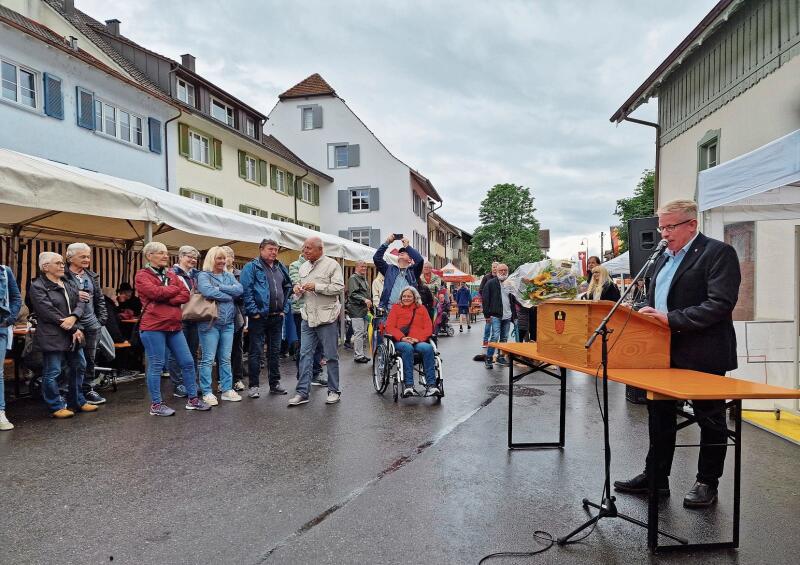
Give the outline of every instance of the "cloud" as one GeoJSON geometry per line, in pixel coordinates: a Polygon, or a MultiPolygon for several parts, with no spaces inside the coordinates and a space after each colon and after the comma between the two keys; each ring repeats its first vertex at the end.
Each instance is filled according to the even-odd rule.
{"type": "MultiPolygon", "coordinates": [[[[599,233],[617,221],[613,213],[616,200],[631,195],[643,169],[654,166],[654,130],[630,123],[614,126],[607,119],[715,4],[715,0],[675,0],[668,2],[553,0],[456,0],[391,2],[387,0],[308,0],[304,2],[230,0],[226,2],[195,0],[190,11],[179,2],[78,0],[78,6],[99,20],[120,18],[123,33],[149,48],[176,59],[188,51],[197,57],[197,71],[264,113],[269,113],[281,92],[316,71],[325,78],[395,155],[430,178],[445,201],[442,216],[469,231],[477,226],[479,204],[494,183],[512,182],[532,188],[540,224],[552,231],[552,257],[577,253],[576,243],[590,234],[599,252],[599,233]]],[[[636,116],[654,121],[655,104],[648,104],[636,116]]]]}

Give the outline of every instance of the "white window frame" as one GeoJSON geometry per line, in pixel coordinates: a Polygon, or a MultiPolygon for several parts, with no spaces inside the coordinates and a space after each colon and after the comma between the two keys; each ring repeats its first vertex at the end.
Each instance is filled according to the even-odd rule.
{"type": "Polygon", "coordinates": [[[348,168],[348,144],[342,144],[340,145],[334,145],[333,154],[333,164],[335,169],[348,168]],[[342,150],[344,151],[345,163],[342,165],[339,164],[337,157],[337,151],[342,150]]]}
{"type": "Polygon", "coordinates": [[[202,202],[208,204],[214,205],[215,197],[205,194],[192,191],[189,191],[189,197],[193,200],[202,202]]]}
{"type": "Polygon", "coordinates": [[[303,180],[301,188],[301,201],[308,203],[313,203],[313,185],[307,181],[303,180]]]}
{"type": "Polygon", "coordinates": [[[13,104],[31,111],[42,109],[40,82],[41,73],[27,66],[6,58],[0,58],[0,100],[13,104]],[[5,81],[2,77],[2,63],[15,67],[15,99],[6,98],[3,92],[5,81]],[[34,86],[33,92],[34,102],[34,106],[21,102],[21,95],[23,87],[20,78],[21,70],[33,76],[34,86]]]}
{"type": "Polygon", "coordinates": [[[350,212],[354,213],[367,212],[371,211],[370,192],[370,188],[357,188],[353,189],[350,189],[350,212]],[[363,207],[361,200],[366,200],[366,208],[363,207]],[[355,206],[358,201],[358,207],[355,206]]]}
{"type": "Polygon", "coordinates": [[[361,228],[357,229],[350,229],[350,238],[353,242],[360,243],[367,246],[370,246],[370,236],[371,230],[368,228],[361,228]]]}
{"type": "Polygon", "coordinates": [[[254,216],[261,217],[261,212],[262,214],[263,210],[246,204],[242,206],[247,210],[243,213],[254,216]]]}
{"type": "Polygon", "coordinates": [[[275,174],[276,182],[276,186],[274,187],[275,191],[285,195],[287,191],[286,188],[286,172],[281,169],[276,169],[276,176],[275,174]]]}
{"type": "Polygon", "coordinates": [[[177,84],[176,93],[179,100],[195,108],[196,101],[195,94],[195,86],[191,83],[181,78],[177,78],[177,84]],[[185,95],[185,97],[181,97],[182,88],[185,95]]]}
{"type": "Polygon", "coordinates": [[[246,135],[252,138],[256,139],[256,130],[255,119],[249,116],[245,117],[246,129],[246,135]]]}
{"type": "Polygon", "coordinates": [[[144,118],[139,115],[124,108],[111,103],[103,98],[95,97],[95,133],[112,138],[116,140],[141,149],[145,149],[144,140],[144,118]],[[129,139],[125,139],[122,135],[122,127],[120,118],[122,113],[129,115],[129,139]],[[107,130],[108,111],[109,107],[115,116],[113,117],[114,131],[109,133],[107,130]],[[98,114],[98,105],[100,111],[98,114]]]}
{"type": "Polygon", "coordinates": [[[191,129],[188,131],[189,143],[188,159],[194,162],[208,166],[212,166],[211,161],[211,155],[213,151],[212,139],[194,130],[191,129]],[[195,138],[201,144],[200,147],[201,154],[198,158],[194,151],[194,142],[195,138]],[[207,161],[202,160],[202,144],[205,140],[206,155],[207,161]]]}
{"type": "Polygon", "coordinates": [[[245,153],[244,157],[245,161],[245,179],[250,182],[257,183],[258,181],[258,160],[250,155],[245,153]]]}
{"type": "Polygon", "coordinates": [[[211,97],[211,117],[231,127],[235,127],[235,115],[234,108],[218,99],[211,97]],[[222,120],[214,114],[215,104],[220,106],[225,109],[226,115],[226,120],[222,120]]]}
{"type": "Polygon", "coordinates": [[[313,107],[310,106],[301,108],[302,116],[301,115],[302,130],[305,131],[314,129],[313,112],[313,107]]]}

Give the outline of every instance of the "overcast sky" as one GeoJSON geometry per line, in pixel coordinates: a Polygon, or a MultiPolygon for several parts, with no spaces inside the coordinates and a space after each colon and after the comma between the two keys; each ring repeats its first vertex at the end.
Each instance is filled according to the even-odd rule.
{"type": "MultiPolygon", "coordinates": [[[[477,228],[479,205],[491,185],[509,182],[531,187],[540,226],[551,229],[552,257],[575,256],[583,238],[589,238],[589,252],[599,253],[601,231],[606,232],[606,247],[616,199],[631,195],[643,170],[654,164],[654,129],[629,123],[616,127],[607,119],[708,12],[717,0],[489,0],[384,0],[228,1],[195,0],[190,4],[159,0],[76,0],[77,6],[98,20],[120,18],[122,33],[148,48],[175,59],[187,51],[197,57],[197,72],[266,114],[273,108],[279,93],[318,71],[395,155],[428,177],[444,198],[443,217],[469,232],[477,228]]],[[[654,100],[636,113],[636,117],[654,121],[657,106],[654,100]]]]}

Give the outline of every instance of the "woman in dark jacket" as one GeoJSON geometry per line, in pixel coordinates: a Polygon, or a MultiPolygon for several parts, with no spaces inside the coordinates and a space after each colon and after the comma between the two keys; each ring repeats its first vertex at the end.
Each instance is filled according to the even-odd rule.
{"type": "Polygon", "coordinates": [[[91,412],[98,410],[97,406],[88,404],[81,389],[86,364],[82,349],[84,338],[80,322],[85,304],[79,299],[78,288],[65,275],[65,264],[61,255],[51,252],[44,252],[39,255],[38,262],[41,273],[29,286],[30,303],[37,320],[34,343],[43,355],[42,394],[45,403],[55,418],[70,418],[78,411],[91,412]],[[68,392],[66,405],[62,400],[58,390],[57,380],[65,360],[68,367],[68,392]]]}
{"type": "Polygon", "coordinates": [[[147,262],[145,267],[135,274],[135,285],[141,297],[143,306],[139,324],[140,337],[147,357],[147,384],[151,399],[150,414],[156,416],[173,416],[175,411],[162,402],[160,387],[161,375],[168,350],[180,366],[184,384],[189,398],[185,406],[186,410],[210,410],[209,406],[198,397],[195,376],[195,364],[183,332],[181,305],[189,301],[189,290],[172,270],[168,269],[169,254],[165,245],[158,242],[150,242],[144,246],[142,252],[147,262]]]}
{"type": "Polygon", "coordinates": [[[584,298],[588,300],[607,300],[615,302],[620,298],[621,294],[616,284],[612,281],[606,268],[601,266],[595,266],[592,271],[592,278],[584,298]]]}

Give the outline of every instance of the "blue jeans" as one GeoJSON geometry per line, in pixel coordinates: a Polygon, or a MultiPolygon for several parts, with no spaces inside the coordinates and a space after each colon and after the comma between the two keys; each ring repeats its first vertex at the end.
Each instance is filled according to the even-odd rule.
{"type": "Polygon", "coordinates": [[[160,386],[161,374],[165,364],[168,352],[174,357],[181,369],[184,384],[190,398],[197,397],[197,388],[195,380],[195,365],[184,335],[181,330],[174,331],[141,331],[140,336],[147,358],[147,370],[146,375],[147,385],[153,405],[162,403],[160,386]]]}
{"type": "MultiPolygon", "coordinates": [[[[2,367],[4,362],[8,343],[8,337],[7,328],[3,327],[0,327],[0,367],[2,367]]],[[[0,411],[5,411],[5,400],[4,396],[5,388],[5,381],[0,379],[0,411]]]]}
{"type": "Polygon", "coordinates": [[[212,325],[209,329],[208,324],[203,324],[199,331],[199,337],[202,349],[202,356],[199,369],[201,390],[204,395],[212,393],[212,366],[215,356],[218,362],[219,380],[219,389],[224,392],[232,389],[232,382],[231,353],[233,343],[234,323],[232,322],[223,326],[212,325]]]}
{"type": "MultiPolygon", "coordinates": [[[[183,332],[187,342],[188,347],[193,359],[195,359],[197,354],[199,344],[198,323],[194,322],[183,322],[183,332]]],[[[174,357],[167,353],[169,360],[167,366],[169,370],[170,380],[175,388],[183,383],[183,376],[180,368],[174,357]]],[[[203,324],[207,325],[207,321],[203,324]]]]}
{"type": "Polygon", "coordinates": [[[67,406],[77,409],[86,404],[86,400],[81,389],[86,365],[82,349],[71,351],[57,351],[43,352],[42,387],[42,398],[52,413],[65,407],[60,395],[57,381],[62,369],[62,365],[65,361],[68,367],[67,374],[68,387],[67,400],[67,406]]]}
{"type": "Polygon", "coordinates": [[[420,352],[423,362],[427,385],[432,386],[436,384],[435,357],[431,344],[426,342],[419,342],[413,345],[406,342],[399,341],[395,343],[395,348],[403,360],[404,378],[405,385],[412,388],[414,384],[414,352],[420,352]]]}
{"type": "Polygon", "coordinates": [[[334,322],[317,326],[312,328],[304,319],[301,326],[300,375],[296,388],[297,394],[304,398],[308,398],[310,385],[312,377],[312,369],[314,354],[317,348],[318,343],[322,343],[323,354],[327,360],[327,379],[329,391],[339,392],[338,336],[339,332],[338,323],[334,322]]]}
{"type": "Polygon", "coordinates": [[[489,318],[485,317],[486,322],[485,325],[483,335],[483,342],[485,343],[489,341],[491,336],[492,320],[495,318],[489,318]]]}
{"type": "MultiPolygon", "coordinates": [[[[498,342],[503,343],[507,342],[511,320],[502,320],[497,317],[493,317],[491,321],[491,335],[489,341],[492,342],[498,342]]],[[[491,359],[495,352],[495,348],[489,346],[486,354],[487,360],[491,359]]]]}
{"type": "MultiPolygon", "coordinates": [[[[297,370],[296,379],[299,380],[300,372],[299,368],[300,360],[300,349],[302,346],[302,318],[300,313],[293,313],[298,340],[298,348],[296,358],[296,364],[297,370]]],[[[312,373],[314,379],[318,378],[322,373],[322,369],[321,360],[323,355],[321,342],[319,342],[314,354],[312,373]]]]}
{"type": "Polygon", "coordinates": [[[267,364],[269,385],[271,389],[280,384],[279,355],[280,353],[284,316],[262,316],[258,318],[248,317],[249,346],[248,359],[249,387],[259,387],[261,364],[261,357],[266,340],[267,348],[267,364]]]}

